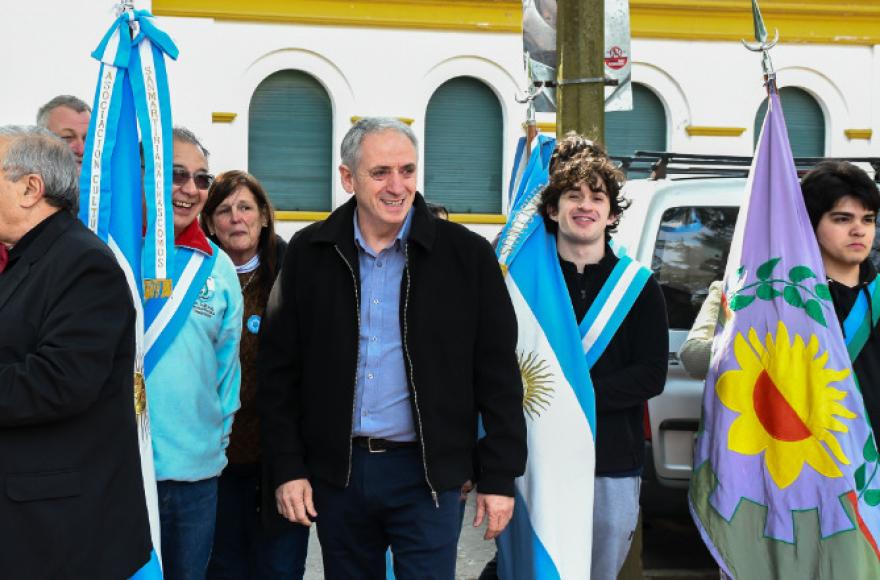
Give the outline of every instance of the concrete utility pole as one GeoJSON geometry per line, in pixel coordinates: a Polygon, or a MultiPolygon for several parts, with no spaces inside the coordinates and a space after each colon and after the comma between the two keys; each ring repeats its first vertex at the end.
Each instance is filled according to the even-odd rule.
{"type": "Polygon", "coordinates": [[[604,76],[604,0],[557,0],[557,38],[558,80],[561,84],[557,89],[557,138],[562,137],[567,131],[575,131],[593,140],[604,142],[604,84],[601,80],[604,76]]]}

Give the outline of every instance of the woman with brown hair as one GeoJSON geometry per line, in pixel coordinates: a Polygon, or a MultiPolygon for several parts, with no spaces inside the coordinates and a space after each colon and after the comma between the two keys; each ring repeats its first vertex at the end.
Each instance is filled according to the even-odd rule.
{"type": "Polygon", "coordinates": [[[260,460],[258,413],[256,409],[257,373],[256,366],[260,321],[287,245],[274,231],[273,209],[267,195],[258,180],[247,172],[235,170],[219,175],[210,189],[201,217],[201,225],[206,234],[228,254],[236,268],[244,300],[244,315],[240,355],[242,368],[241,407],[234,420],[227,456],[229,463],[219,479],[217,519],[213,551],[208,578],[303,578],[309,528],[288,523],[277,516],[276,506],[261,506],[259,489],[267,474],[260,460]]]}

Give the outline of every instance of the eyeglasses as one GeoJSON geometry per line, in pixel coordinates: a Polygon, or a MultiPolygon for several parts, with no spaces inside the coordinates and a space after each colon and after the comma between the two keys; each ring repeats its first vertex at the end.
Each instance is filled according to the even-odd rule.
{"type": "Polygon", "coordinates": [[[396,169],[388,166],[376,167],[367,171],[368,176],[375,181],[386,181],[395,171],[399,174],[401,178],[406,179],[412,178],[415,174],[417,169],[415,164],[408,164],[396,169]]]}
{"type": "Polygon", "coordinates": [[[183,186],[191,179],[192,179],[196,187],[201,190],[209,189],[215,179],[213,175],[205,172],[199,172],[192,174],[186,170],[180,167],[174,167],[172,173],[172,180],[174,185],[179,186],[183,186]]]}

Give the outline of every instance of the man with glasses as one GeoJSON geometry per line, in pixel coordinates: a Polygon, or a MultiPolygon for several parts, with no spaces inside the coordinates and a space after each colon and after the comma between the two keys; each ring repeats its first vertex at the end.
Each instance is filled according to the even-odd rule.
{"type": "Polygon", "coordinates": [[[514,478],[524,471],[526,449],[521,380],[515,351],[516,327],[514,311],[488,241],[457,224],[435,218],[417,189],[417,140],[410,127],[393,118],[367,118],[356,122],[341,142],[341,184],[354,197],[323,221],[309,226],[293,239],[269,300],[261,332],[258,399],[266,461],[272,461],[276,507],[283,517],[307,526],[317,519],[326,577],[385,579],[385,551],[390,545],[397,579],[453,578],[460,527],[460,493],[467,480],[477,481],[477,515],[474,526],[488,516],[487,540],[503,531],[513,512],[514,478]],[[477,441],[477,415],[481,414],[486,436],[477,441]]]}
{"type": "Polygon", "coordinates": [[[154,369],[146,378],[161,524],[163,571],[165,580],[204,579],[213,542],[217,497],[217,479],[227,462],[225,452],[229,439],[234,414],[239,407],[240,370],[239,355],[243,303],[238,276],[229,257],[205,237],[197,220],[214,178],[208,172],[208,152],[191,131],[177,127],[173,131],[173,174],[172,203],[175,243],[174,295],[162,305],[162,314],[156,319],[167,323],[155,337],[148,331],[146,341],[155,341],[149,354],[159,357],[154,369]]]}

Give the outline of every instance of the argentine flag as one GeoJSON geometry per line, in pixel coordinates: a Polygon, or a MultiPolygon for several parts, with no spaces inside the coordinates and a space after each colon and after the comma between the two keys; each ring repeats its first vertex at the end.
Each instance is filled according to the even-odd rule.
{"type": "Polygon", "coordinates": [[[589,579],[591,566],[593,489],[595,462],[595,402],[585,349],[558,260],[555,236],[547,233],[537,209],[541,189],[548,179],[548,166],[556,140],[539,135],[521,177],[511,207],[510,217],[497,244],[497,253],[517,316],[519,331],[517,349],[523,380],[529,454],[525,474],[516,481],[516,504],[513,520],[499,539],[498,572],[502,580],[563,578],[567,580],[589,579]]]}
{"type": "Polygon", "coordinates": [[[144,379],[151,369],[144,364],[150,349],[145,343],[145,327],[149,328],[151,321],[144,308],[145,301],[166,302],[170,294],[174,257],[171,187],[172,150],[170,104],[164,63],[166,55],[176,58],[177,48],[168,36],[156,28],[149,13],[127,9],[121,13],[92,54],[101,64],[80,179],[80,219],[111,247],[127,279],[137,314],[136,330],[135,409],[139,431],[140,456],[153,548],[150,560],[134,577],[140,580],[161,580],[159,522],[155,475],[144,379]],[[142,166],[140,142],[144,151],[142,166]]]}

